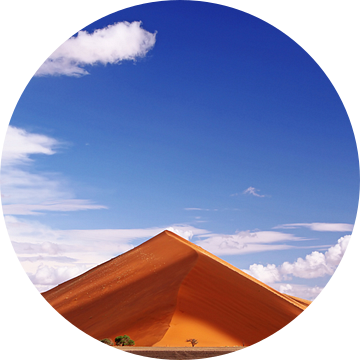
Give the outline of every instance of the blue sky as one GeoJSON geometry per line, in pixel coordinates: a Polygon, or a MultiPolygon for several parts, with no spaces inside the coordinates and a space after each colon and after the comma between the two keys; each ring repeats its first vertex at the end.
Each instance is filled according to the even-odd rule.
{"type": "Polygon", "coordinates": [[[137,6],[105,17],[85,28],[88,33],[111,26],[102,32],[103,38],[92,41],[83,33],[85,41],[63,47],[39,71],[26,88],[12,117],[2,163],[2,197],[8,229],[16,251],[25,269],[36,286],[41,291],[127,250],[169,227],[206,249],[282,291],[308,298],[314,298],[332,275],[346,247],[356,215],[358,200],[358,159],[354,137],[348,117],[339,97],[327,77],[313,60],[295,43],[281,32],[258,19],[236,10],[211,4],[186,2],[164,2],[137,6]]]}

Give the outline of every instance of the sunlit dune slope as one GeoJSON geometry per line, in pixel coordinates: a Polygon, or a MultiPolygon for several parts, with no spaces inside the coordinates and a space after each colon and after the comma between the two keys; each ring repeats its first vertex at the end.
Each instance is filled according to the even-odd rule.
{"type": "Polygon", "coordinates": [[[185,339],[196,338],[201,346],[222,346],[251,345],[267,337],[280,329],[294,319],[309,305],[308,301],[282,294],[278,292],[190,242],[169,231],[165,231],[130,251],[94,268],[89,271],[42,294],[47,301],[64,317],[81,330],[97,339],[114,338],[119,335],[127,334],[134,340],[137,346],[191,346],[185,339]]]}

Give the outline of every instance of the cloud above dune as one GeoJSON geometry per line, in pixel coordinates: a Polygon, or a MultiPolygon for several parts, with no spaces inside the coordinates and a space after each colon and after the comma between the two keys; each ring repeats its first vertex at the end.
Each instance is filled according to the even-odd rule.
{"type": "Polygon", "coordinates": [[[267,251],[283,250],[293,248],[293,246],[285,243],[286,242],[302,241],[307,239],[291,234],[273,231],[253,231],[248,230],[246,231],[240,231],[233,234],[215,234],[217,233],[201,234],[198,236],[201,240],[196,241],[196,244],[208,251],[216,255],[231,255],[251,253],[267,251]]]}
{"type": "MultiPolygon", "coordinates": [[[[134,242],[142,242],[149,239],[165,230],[169,230],[189,240],[196,238],[204,239],[194,243],[217,255],[226,255],[255,253],[261,251],[268,251],[289,249],[293,246],[282,243],[286,241],[296,241],[300,239],[290,234],[263,231],[255,232],[245,231],[226,236],[212,233],[206,230],[183,224],[172,225],[167,227],[159,227],[136,229],[92,229],[62,230],[54,229],[35,220],[21,219],[14,216],[5,216],[6,222],[9,234],[16,252],[30,278],[36,282],[36,287],[41,291],[50,287],[58,280],[66,280],[85,269],[89,269],[135,247],[134,242]]],[[[281,284],[289,285],[287,282],[295,278],[311,279],[333,274],[344,254],[351,236],[347,235],[339,239],[337,244],[331,247],[325,252],[314,251],[303,258],[299,258],[293,262],[285,262],[278,266],[274,264],[254,264],[244,271],[258,279],[276,288],[281,284]]],[[[295,284],[291,284],[291,293],[298,297],[300,290],[304,292],[304,288],[300,288],[295,284]]]]}
{"type": "Polygon", "coordinates": [[[90,268],[84,265],[64,266],[56,267],[56,268],[46,265],[40,265],[34,274],[30,274],[29,277],[34,285],[57,285],[69,279],[79,275],[90,268]]]}
{"type": "Polygon", "coordinates": [[[331,247],[324,253],[315,251],[310,254],[306,255],[305,259],[299,257],[294,263],[286,262],[278,266],[274,264],[268,264],[265,266],[261,264],[254,264],[244,271],[258,279],[268,284],[272,284],[277,282],[289,280],[293,277],[309,279],[333,275],[343,256],[350,240],[350,235],[346,235],[338,240],[337,244],[331,247]]]}
{"type": "Polygon", "coordinates": [[[125,60],[130,60],[134,61],[138,58],[144,57],[149,50],[155,45],[156,37],[156,33],[151,33],[143,29],[140,21],[135,21],[131,23],[127,22],[119,22],[101,29],[97,29],[92,34],[85,31],[79,31],[76,36],[72,37],[60,46],[44,63],[35,74],[35,76],[56,75],[61,75],[77,77],[89,74],[84,67],[88,65],[97,65],[118,64],[125,60]]]}
{"type": "Polygon", "coordinates": [[[110,256],[118,255],[134,247],[131,243],[134,241],[147,240],[151,238],[165,230],[169,230],[181,236],[189,238],[194,235],[208,233],[205,230],[186,225],[179,224],[166,227],[160,227],[124,229],[83,229],[61,230],[52,228],[36,220],[20,219],[14,216],[5,216],[6,225],[15,250],[17,254],[32,256],[42,255],[53,256],[66,255],[83,262],[88,261],[87,254],[96,254],[97,258],[101,257],[103,261],[107,260],[110,256]]]}
{"type": "Polygon", "coordinates": [[[165,230],[169,230],[188,239],[197,234],[202,234],[208,232],[191,226],[178,224],[166,227],[157,227],[137,229],[92,229],[62,230],[54,229],[35,220],[28,220],[20,219],[14,216],[5,216],[7,227],[14,249],[20,260],[24,269],[39,290],[43,291],[82,272],[134,248],[133,242],[147,240],[151,238],[165,230]]]}
{"type": "Polygon", "coordinates": [[[303,299],[307,299],[311,301],[315,300],[316,297],[320,294],[323,289],[322,287],[316,286],[308,286],[301,284],[296,284],[281,283],[277,284],[273,284],[272,286],[277,290],[282,293],[284,293],[288,295],[298,297],[303,299]]]}
{"type": "Polygon", "coordinates": [[[193,237],[194,236],[200,236],[208,234],[210,234],[210,231],[201,228],[197,228],[193,226],[184,224],[178,224],[167,227],[165,230],[168,230],[184,238],[185,239],[190,241],[193,237]]]}

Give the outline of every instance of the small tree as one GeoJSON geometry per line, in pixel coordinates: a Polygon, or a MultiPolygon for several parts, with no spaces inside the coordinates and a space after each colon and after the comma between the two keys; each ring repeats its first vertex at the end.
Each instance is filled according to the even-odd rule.
{"type": "Polygon", "coordinates": [[[186,342],[190,342],[193,348],[197,343],[198,345],[198,341],[195,339],[187,339],[186,342]]]}
{"type": "Polygon", "coordinates": [[[100,342],[104,343],[111,346],[113,345],[113,341],[112,343],[111,339],[107,338],[100,340],[100,342]]]}
{"type": "Polygon", "coordinates": [[[135,342],[127,335],[122,335],[124,336],[119,336],[115,338],[115,344],[118,346],[134,346],[135,344],[135,342]]]}

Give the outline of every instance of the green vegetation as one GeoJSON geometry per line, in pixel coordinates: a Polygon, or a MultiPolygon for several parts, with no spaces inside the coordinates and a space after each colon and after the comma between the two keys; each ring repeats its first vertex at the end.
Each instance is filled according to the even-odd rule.
{"type": "Polygon", "coordinates": [[[125,335],[122,335],[115,338],[115,344],[118,346],[134,346],[135,344],[134,340],[132,340],[129,336],[125,335]]]}
{"type": "Polygon", "coordinates": [[[107,338],[103,339],[99,341],[108,345],[112,345],[110,346],[114,345],[111,339],[107,338]]]}

